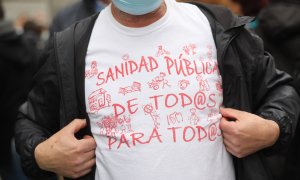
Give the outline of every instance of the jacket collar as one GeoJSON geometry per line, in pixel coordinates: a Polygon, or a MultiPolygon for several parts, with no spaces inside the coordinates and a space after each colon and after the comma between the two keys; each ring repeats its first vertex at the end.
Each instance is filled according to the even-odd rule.
{"type": "Polygon", "coordinates": [[[191,4],[193,4],[197,6],[201,9],[207,11],[213,17],[216,22],[220,24],[224,31],[226,32],[239,27],[242,27],[247,24],[253,21],[254,19],[253,17],[243,16],[238,16],[235,14],[234,14],[228,9],[222,6],[218,5],[214,5],[196,2],[191,2],[191,4]]]}
{"type": "Polygon", "coordinates": [[[79,113],[81,118],[88,118],[86,113],[85,94],[85,85],[84,87],[85,81],[85,59],[87,51],[88,46],[94,25],[99,13],[96,14],[90,17],[92,21],[82,21],[81,23],[77,23],[75,26],[74,34],[75,48],[74,46],[75,52],[75,75],[76,83],[75,81],[79,107],[79,113]]]}
{"type": "Polygon", "coordinates": [[[230,10],[224,7],[219,5],[215,5],[200,3],[193,2],[190,4],[193,4],[197,6],[206,16],[211,26],[212,31],[216,46],[217,50],[217,58],[219,66],[219,70],[222,75],[223,73],[223,61],[227,48],[231,42],[245,25],[253,20],[255,18],[247,17],[237,17],[239,16],[233,14],[230,10]]]}

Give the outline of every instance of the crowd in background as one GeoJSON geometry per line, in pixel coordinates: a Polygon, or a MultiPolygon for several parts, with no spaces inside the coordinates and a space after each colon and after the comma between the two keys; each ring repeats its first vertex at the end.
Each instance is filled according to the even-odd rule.
{"type": "MultiPolygon", "coordinates": [[[[109,2],[109,0],[103,0],[95,2],[94,0],[82,0],[67,7],[61,10],[53,19],[52,25],[48,28],[42,26],[32,20],[28,20],[23,23],[23,29],[22,33],[16,32],[12,22],[5,20],[5,11],[0,7],[0,79],[1,84],[0,93],[0,109],[2,117],[0,135],[1,140],[0,157],[0,180],[17,180],[28,179],[22,174],[18,157],[13,146],[13,134],[14,124],[17,114],[18,107],[25,101],[31,85],[31,80],[38,69],[39,64],[38,59],[46,43],[41,37],[42,31],[50,31],[50,37],[52,33],[63,30],[74,22],[89,16],[103,9],[109,2]]],[[[300,0],[194,0],[194,2],[200,2],[218,4],[224,5],[230,9],[236,14],[256,17],[254,21],[247,25],[248,30],[261,37],[264,42],[266,51],[272,54],[275,58],[277,68],[285,71],[294,77],[294,86],[300,94],[300,6],[300,0]]],[[[300,131],[297,126],[294,140],[284,154],[273,154],[269,156],[268,163],[272,169],[272,173],[274,180],[293,179],[300,179],[300,131]]],[[[177,0],[182,2],[187,0],[177,0]]]]}

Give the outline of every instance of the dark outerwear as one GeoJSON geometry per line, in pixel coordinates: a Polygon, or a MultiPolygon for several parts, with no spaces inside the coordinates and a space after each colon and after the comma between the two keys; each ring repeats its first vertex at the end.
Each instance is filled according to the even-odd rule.
{"type": "Polygon", "coordinates": [[[59,32],[63,30],[71,25],[77,21],[81,20],[90,16],[95,13],[96,13],[96,8],[95,0],[81,0],[67,7],[60,11],[59,12],[54,18],[54,19],[50,28],[50,33],[59,32]]]}
{"type": "MultiPolygon", "coordinates": [[[[285,1],[280,1],[269,4],[258,16],[258,26],[256,30],[257,34],[263,39],[266,50],[270,52],[274,56],[276,67],[287,72],[295,79],[293,85],[300,94],[300,1],[295,1],[287,0],[285,1]]],[[[278,180],[291,179],[300,179],[300,125],[298,122],[297,126],[295,136],[287,153],[281,154],[270,159],[274,174],[274,179],[278,180]]]]}
{"type": "MultiPolygon", "coordinates": [[[[244,25],[250,21],[248,17],[236,17],[228,10],[219,6],[199,5],[199,8],[207,10],[206,14],[211,24],[216,43],[219,68],[223,80],[224,106],[254,113],[267,119],[274,120],[279,124],[281,133],[278,142],[272,147],[258,152],[241,159],[234,158],[237,180],[272,180],[271,175],[264,162],[264,156],[275,151],[279,151],[283,149],[292,137],[295,121],[298,117],[299,113],[300,100],[294,88],[289,85],[291,78],[286,73],[276,70],[271,56],[264,52],[261,40],[244,29],[244,25]]],[[[89,120],[86,110],[84,95],[84,83],[85,57],[89,40],[97,15],[95,15],[70,27],[66,31],[55,34],[54,39],[43,59],[44,64],[36,77],[34,87],[29,95],[28,101],[20,109],[20,114],[16,129],[16,142],[18,151],[21,155],[24,168],[28,175],[41,177],[52,174],[38,168],[33,155],[36,146],[76,118],[85,118],[89,121],[87,128],[80,133],[85,134],[90,134],[89,120]]],[[[78,179],[85,180],[94,180],[94,172],[78,179]]]]}
{"type": "Polygon", "coordinates": [[[295,86],[300,94],[300,50],[299,52],[300,44],[300,0],[298,3],[288,2],[280,2],[272,3],[261,12],[258,17],[258,25],[257,32],[259,36],[263,39],[266,50],[271,53],[274,57],[276,66],[278,69],[283,70],[290,74],[295,80],[295,86]]]}
{"type": "Polygon", "coordinates": [[[2,20],[0,22],[0,80],[1,84],[0,89],[0,112],[1,116],[0,135],[0,142],[1,146],[0,151],[0,169],[5,171],[2,175],[3,180],[8,179],[11,177],[6,177],[6,173],[11,174],[11,163],[12,159],[11,154],[11,141],[14,134],[14,125],[17,118],[18,110],[19,106],[25,102],[27,98],[35,68],[37,67],[36,54],[28,45],[21,35],[18,35],[15,31],[12,23],[2,20]]]}

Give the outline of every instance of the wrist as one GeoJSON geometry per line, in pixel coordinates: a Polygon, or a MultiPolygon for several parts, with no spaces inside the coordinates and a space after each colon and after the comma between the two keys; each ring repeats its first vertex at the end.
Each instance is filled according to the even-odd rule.
{"type": "Polygon", "coordinates": [[[47,156],[46,152],[47,154],[47,152],[44,147],[45,145],[43,144],[47,143],[45,141],[37,145],[34,151],[34,155],[36,162],[40,169],[44,170],[48,170],[47,169],[44,162],[48,161],[45,159],[47,156]]]}
{"type": "Polygon", "coordinates": [[[273,146],[277,141],[279,137],[280,133],[280,129],[278,124],[275,121],[271,120],[266,120],[267,128],[267,137],[269,140],[269,144],[268,142],[267,147],[273,146]]]}

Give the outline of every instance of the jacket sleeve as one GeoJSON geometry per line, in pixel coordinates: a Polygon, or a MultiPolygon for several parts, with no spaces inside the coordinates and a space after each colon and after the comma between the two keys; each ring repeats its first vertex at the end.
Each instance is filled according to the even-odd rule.
{"type": "Polygon", "coordinates": [[[295,65],[294,71],[293,74],[294,80],[293,84],[296,89],[299,95],[300,93],[300,62],[297,62],[295,65]]]}
{"type": "Polygon", "coordinates": [[[20,155],[23,169],[26,175],[30,177],[34,177],[38,179],[44,179],[45,177],[55,175],[52,173],[43,171],[38,166],[35,160],[34,151],[38,144],[44,141],[57,131],[59,130],[59,104],[60,100],[58,84],[58,79],[56,69],[56,63],[53,45],[53,41],[49,41],[49,45],[40,59],[40,67],[33,80],[33,86],[28,96],[27,101],[20,107],[17,121],[15,127],[15,138],[17,151],[20,155]]]}
{"type": "Polygon", "coordinates": [[[280,151],[283,152],[286,148],[290,142],[295,132],[297,121],[299,116],[300,106],[300,100],[298,95],[296,91],[292,86],[292,78],[286,73],[282,71],[276,70],[273,58],[268,52],[264,52],[263,44],[260,38],[254,35],[252,35],[255,45],[255,49],[257,56],[254,61],[253,66],[253,87],[252,91],[254,101],[255,113],[266,119],[272,120],[278,123],[280,130],[280,136],[275,145],[270,148],[268,148],[266,152],[280,151]]]}

